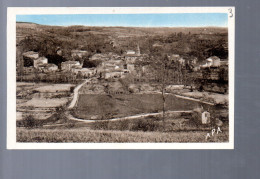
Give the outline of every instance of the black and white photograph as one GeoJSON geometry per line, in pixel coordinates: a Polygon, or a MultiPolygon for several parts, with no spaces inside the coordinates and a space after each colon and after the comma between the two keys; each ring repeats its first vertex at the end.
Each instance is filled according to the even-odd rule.
{"type": "Polygon", "coordinates": [[[8,95],[7,108],[7,148],[12,149],[234,149],[234,44],[235,8],[229,7],[129,8],[32,8],[8,8],[7,33],[7,52],[8,58],[7,65],[7,91],[8,95]]]}

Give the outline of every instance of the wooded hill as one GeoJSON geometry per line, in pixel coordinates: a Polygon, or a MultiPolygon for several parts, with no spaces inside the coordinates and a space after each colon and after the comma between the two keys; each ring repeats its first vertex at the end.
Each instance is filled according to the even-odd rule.
{"type": "Polygon", "coordinates": [[[50,26],[28,23],[16,22],[17,42],[17,51],[21,53],[32,50],[38,52],[43,56],[53,56],[61,61],[71,60],[71,50],[76,49],[89,51],[89,54],[85,57],[88,58],[96,53],[106,53],[113,52],[122,55],[127,50],[136,50],[138,44],[140,47],[142,53],[150,54],[155,51],[163,53],[174,54],[179,54],[187,57],[192,56],[196,57],[201,61],[210,56],[217,56],[223,59],[228,59],[228,51],[227,47],[228,37],[228,33],[227,28],[211,27],[196,28],[162,27],[158,28],[154,27],[149,28],[145,27],[102,27],[80,26],[70,26],[66,27],[62,26],[50,26]],[[62,49],[62,56],[57,57],[57,50],[62,49]]]}

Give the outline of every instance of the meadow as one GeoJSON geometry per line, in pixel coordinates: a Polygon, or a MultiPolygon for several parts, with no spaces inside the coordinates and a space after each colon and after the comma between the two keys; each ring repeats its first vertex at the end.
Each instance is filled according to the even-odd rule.
{"type": "MultiPolygon", "coordinates": [[[[162,111],[162,106],[163,102],[160,94],[119,94],[115,95],[95,94],[81,94],[76,108],[73,114],[76,117],[83,119],[91,119],[91,116],[96,116],[97,119],[100,119],[130,116],[133,115],[147,113],[153,113],[157,112],[162,111]]],[[[166,100],[166,110],[179,111],[191,110],[201,105],[200,103],[193,101],[178,98],[173,95],[168,94],[166,100]]]]}

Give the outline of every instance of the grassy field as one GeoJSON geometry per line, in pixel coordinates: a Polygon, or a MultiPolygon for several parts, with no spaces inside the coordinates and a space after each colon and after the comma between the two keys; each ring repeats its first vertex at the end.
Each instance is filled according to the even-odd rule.
{"type": "Polygon", "coordinates": [[[167,118],[164,120],[154,117],[150,118],[114,121],[98,121],[91,123],[87,123],[75,121],[63,121],[63,123],[55,124],[50,121],[50,125],[40,126],[32,128],[17,128],[17,142],[54,142],[52,143],[60,142],[64,143],[69,142],[110,142],[228,142],[228,123],[224,123],[221,127],[222,132],[206,140],[207,133],[210,133],[211,129],[216,128],[214,124],[202,125],[193,122],[195,121],[179,116],[175,116],[178,118],[167,118]]]}
{"type": "Polygon", "coordinates": [[[226,131],[218,134],[206,141],[206,137],[207,131],[178,132],[165,133],[157,132],[145,132],[137,131],[139,132],[125,131],[117,131],[95,130],[90,130],[85,128],[75,129],[54,129],[56,130],[50,129],[25,129],[17,128],[17,142],[36,142],[59,143],[67,143],[71,142],[84,143],[97,142],[109,143],[111,142],[116,143],[139,142],[148,142],[146,143],[155,142],[162,142],[167,143],[174,142],[178,143],[193,142],[228,142],[228,132],[226,131]]]}
{"type": "MultiPolygon", "coordinates": [[[[119,117],[123,117],[137,114],[146,113],[150,113],[162,111],[162,99],[160,94],[132,94],[128,95],[124,94],[116,95],[111,95],[113,96],[107,95],[84,94],[80,95],[77,107],[74,112],[74,115],[80,118],[86,119],[90,119],[92,115],[97,115],[100,119],[103,116],[107,116],[108,118],[119,117]]],[[[200,105],[198,104],[200,103],[192,101],[178,98],[173,95],[168,95],[166,99],[166,110],[191,110],[200,105]]]]}

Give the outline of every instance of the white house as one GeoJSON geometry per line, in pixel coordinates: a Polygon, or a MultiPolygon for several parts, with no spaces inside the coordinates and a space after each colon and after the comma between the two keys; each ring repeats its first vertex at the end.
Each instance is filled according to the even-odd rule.
{"type": "Polygon", "coordinates": [[[135,55],[136,54],[135,51],[131,50],[127,50],[126,53],[128,55],[135,55]]]}
{"type": "Polygon", "coordinates": [[[205,64],[200,67],[205,67],[203,68],[210,67],[219,67],[221,65],[220,58],[216,57],[217,56],[213,56],[206,59],[206,64],[205,64]]]}
{"type": "Polygon", "coordinates": [[[36,68],[37,68],[41,65],[46,64],[48,64],[48,59],[45,57],[41,57],[36,59],[35,58],[33,66],[36,68]]]}
{"type": "Polygon", "coordinates": [[[28,51],[28,52],[23,53],[23,57],[26,57],[31,59],[35,59],[39,58],[39,53],[37,52],[32,51],[28,51]]]}

